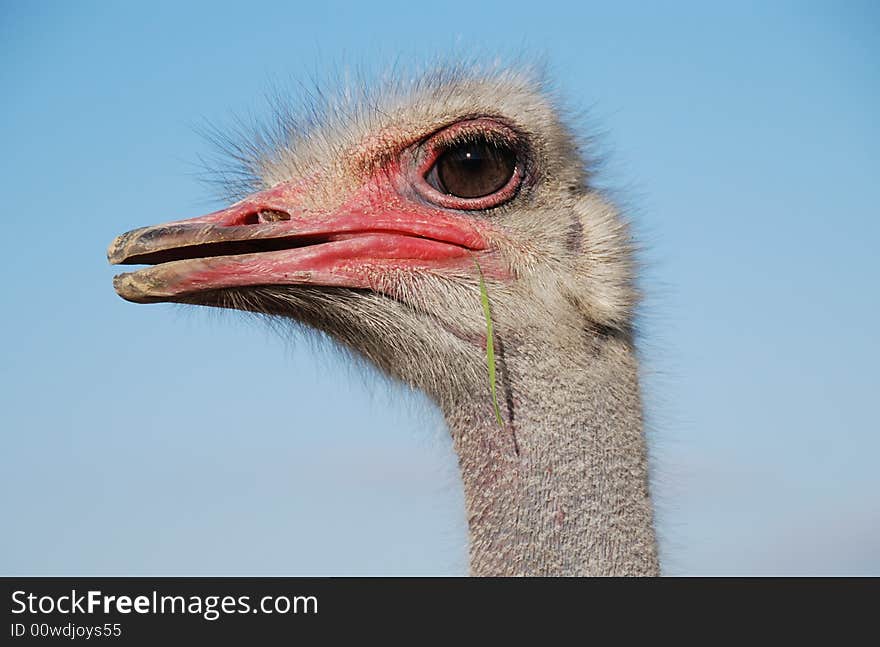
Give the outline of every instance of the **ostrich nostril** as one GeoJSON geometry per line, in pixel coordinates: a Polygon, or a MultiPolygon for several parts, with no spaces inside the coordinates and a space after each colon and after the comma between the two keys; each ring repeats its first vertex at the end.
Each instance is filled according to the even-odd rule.
{"type": "Polygon", "coordinates": [[[289,213],[283,211],[272,209],[264,209],[246,216],[242,224],[253,224],[270,223],[290,220],[291,218],[289,213]]]}
{"type": "Polygon", "coordinates": [[[278,210],[270,209],[268,210],[263,210],[258,213],[259,222],[274,222],[290,220],[290,214],[278,210]]]}

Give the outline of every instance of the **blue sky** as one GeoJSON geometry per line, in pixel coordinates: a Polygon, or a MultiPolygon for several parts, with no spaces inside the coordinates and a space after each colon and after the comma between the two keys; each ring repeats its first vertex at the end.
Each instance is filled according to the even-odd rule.
{"type": "Polygon", "coordinates": [[[568,106],[587,111],[575,124],[581,134],[596,135],[605,161],[601,178],[633,219],[645,250],[643,352],[663,562],[667,574],[880,573],[880,445],[876,409],[880,347],[877,341],[880,137],[880,12],[872,2],[682,3],[433,3],[10,3],[0,4],[1,185],[6,243],[0,261],[6,280],[0,373],[0,574],[204,574],[463,574],[466,570],[466,528],[454,457],[440,415],[425,402],[302,337],[282,338],[243,315],[162,305],[137,307],[115,297],[103,252],[114,235],[137,226],[191,216],[221,206],[195,176],[197,161],[212,149],[195,131],[205,120],[229,124],[233,115],[263,115],[266,90],[353,63],[380,71],[396,59],[409,62],[461,53],[542,58],[568,106]]]}

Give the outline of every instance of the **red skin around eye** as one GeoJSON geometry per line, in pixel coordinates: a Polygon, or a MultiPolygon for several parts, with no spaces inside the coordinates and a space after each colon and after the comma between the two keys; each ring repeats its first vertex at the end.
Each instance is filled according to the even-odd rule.
{"type": "Polygon", "coordinates": [[[424,157],[414,168],[412,184],[421,197],[439,206],[459,210],[484,210],[500,205],[514,196],[521,185],[524,175],[522,161],[518,160],[511,178],[501,189],[489,195],[477,198],[463,198],[441,192],[427,182],[426,177],[448,144],[454,142],[463,134],[488,134],[491,138],[515,144],[517,136],[511,129],[499,122],[488,118],[481,118],[459,122],[437,133],[424,144],[426,152],[424,157]]]}

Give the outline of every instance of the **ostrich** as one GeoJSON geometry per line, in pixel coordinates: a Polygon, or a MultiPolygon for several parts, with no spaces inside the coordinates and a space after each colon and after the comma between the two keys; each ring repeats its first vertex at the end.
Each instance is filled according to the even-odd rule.
{"type": "Polygon", "coordinates": [[[513,71],[476,72],[456,70],[386,87],[376,94],[342,94],[302,123],[281,110],[276,128],[230,148],[239,165],[233,205],[208,215],[130,231],[115,239],[107,252],[110,263],[150,265],[113,278],[119,296],[135,303],[174,302],[228,308],[291,319],[320,331],[409,386],[422,390],[442,409],[459,459],[469,530],[470,571],[474,575],[657,575],[659,571],[632,317],[638,301],[631,236],[617,209],[593,186],[586,157],[540,81],[513,71]]]}

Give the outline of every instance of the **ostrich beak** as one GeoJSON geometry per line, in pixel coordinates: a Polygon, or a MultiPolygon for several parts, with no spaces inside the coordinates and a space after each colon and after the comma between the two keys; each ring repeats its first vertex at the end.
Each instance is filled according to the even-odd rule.
{"type": "Polygon", "coordinates": [[[302,205],[302,187],[288,183],[254,194],[228,208],[201,217],[133,230],[116,238],[109,247],[108,258],[111,264],[147,264],[153,267],[115,276],[113,285],[121,298],[139,303],[185,300],[196,294],[226,288],[278,285],[322,285],[379,290],[389,272],[428,270],[471,276],[475,269],[473,254],[487,249],[487,243],[469,219],[423,204],[401,199],[397,192],[383,200],[382,192],[392,188],[369,187],[333,211],[307,211],[302,205]]]}

